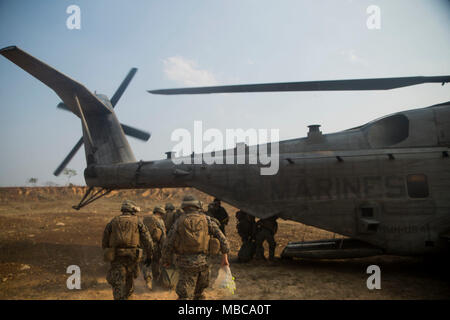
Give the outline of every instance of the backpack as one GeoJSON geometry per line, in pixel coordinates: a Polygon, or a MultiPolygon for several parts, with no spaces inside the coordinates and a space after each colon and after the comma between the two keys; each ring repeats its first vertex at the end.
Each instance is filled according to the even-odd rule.
{"type": "Polygon", "coordinates": [[[207,218],[203,213],[190,213],[182,215],[179,219],[177,230],[177,238],[175,244],[176,253],[181,254],[191,254],[208,253],[209,241],[209,234],[207,218]]]}
{"type": "Polygon", "coordinates": [[[114,218],[111,222],[111,226],[112,230],[110,240],[110,247],[115,248],[134,248],[138,246],[140,241],[138,224],[139,222],[138,217],[133,215],[122,215],[114,218]]]}
{"type": "Polygon", "coordinates": [[[165,230],[164,221],[157,217],[156,215],[152,214],[153,215],[146,216],[144,217],[143,222],[147,227],[152,237],[152,241],[159,243],[161,239],[161,237],[165,234],[165,230]]]}

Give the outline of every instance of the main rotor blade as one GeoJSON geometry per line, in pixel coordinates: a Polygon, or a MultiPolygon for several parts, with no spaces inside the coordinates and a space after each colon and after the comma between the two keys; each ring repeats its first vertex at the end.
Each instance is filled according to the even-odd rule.
{"type": "Polygon", "coordinates": [[[148,92],[154,94],[172,95],[181,94],[199,94],[222,93],[255,92],[272,92],[295,91],[336,91],[359,90],[385,90],[409,86],[426,83],[445,83],[450,82],[450,75],[440,76],[426,77],[422,76],[412,77],[388,78],[362,79],[336,80],[313,81],[301,82],[272,83],[258,84],[232,85],[222,86],[196,87],[173,89],[148,90],[148,92]]]}
{"type": "Polygon", "coordinates": [[[150,133],[143,131],[139,129],[122,124],[121,125],[123,130],[126,135],[131,136],[138,139],[145,141],[149,140],[149,139],[151,135],[150,133]]]}
{"type": "Polygon", "coordinates": [[[110,100],[111,103],[114,108],[115,106],[122,95],[126,89],[129,84],[136,73],[137,72],[137,68],[132,68],[127,75],[123,81],[110,100]]]}
{"type": "Polygon", "coordinates": [[[65,103],[61,102],[57,105],[57,108],[67,111],[71,111],[67,106],[65,103]]]}
{"type": "Polygon", "coordinates": [[[66,166],[70,161],[82,145],[83,143],[83,138],[80,138],[78,142],[76,144],[63,161],[54,172],[54,175],[57,176],[63,171],[66,166]]]}

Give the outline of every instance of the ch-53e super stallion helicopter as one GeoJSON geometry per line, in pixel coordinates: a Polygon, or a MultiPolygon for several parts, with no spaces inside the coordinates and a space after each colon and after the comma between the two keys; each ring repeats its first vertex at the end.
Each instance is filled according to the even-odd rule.
{"type": "MultiPolygon", "coordinates": [[[[54,90],[63,101],[58,107],[71,111],[81,119],[83,137],[54,174],[59,173],[84,142],[87,165],[84,173],[86,184],[90,187],[76,209],[86,205],[114,189],[174,187],[192,187],[219,198],[259,218],[265,218],[275,215],[347,236],[347,239],[289,243],[282,253],[282,257],[308,257],[331,258],[358,257],[382,254],[410,255],[443,252],[449,249],[450,228],[450,101],[429,107],[395,113],[358,127],[331,134],[322,134],[317,125],[311,126],[307,137],[279,142],[279,172],[274,175],[260,175],[262,164],[255,164],[206,164],[203,160],[204,154],[192,155],[202,160],[175,164],[169,152],[167,159],[152,161],[136,161],[124,134],[147,140],[150,134],[120,124],[113,109],[135,72],[133,69],[110,100],[105,95],[95,95],[82,85],[16,47],[12,46],[0,50],[1,54],[54,90]]],[[[385,90],[426,83],[448,83],[450,76],[438,76],[281,83],[173,89],[150,91],[161,94],[187,94],[233,92],[363,90],[385,90]]]]}

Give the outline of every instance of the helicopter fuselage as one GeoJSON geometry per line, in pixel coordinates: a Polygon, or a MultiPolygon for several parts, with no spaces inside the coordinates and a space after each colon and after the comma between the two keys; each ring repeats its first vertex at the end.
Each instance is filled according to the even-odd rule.
{"type": "Polygon", "coordinates": [[[224,161],[232,164],[195,164],[193,157],[204,157],[204,153],[183,158],[184,164],[176,164],[170,159],[88,167],[85,172],[85,178],[88,185],[114,189],[125,188],[192,187],[219,198],[259,218],[264,218],[276,215],[282,218],[296,221],[364,241],[383,249],[384,253],[412,255],[436,252],[448,247],[447,240],[442,236],[450,230],[450,159],[448,155],[450,132],[450,104],[445,104],[401,112],[371,122],[363,126],[332,134],[322,134],[316,129],[305,138],[279,142],[279,171],[274,175],[260,175],[261,164],[249,164],[249,153],[233,157],[246,157],[246,164],[236,164],[240,161],[224,161]]]}

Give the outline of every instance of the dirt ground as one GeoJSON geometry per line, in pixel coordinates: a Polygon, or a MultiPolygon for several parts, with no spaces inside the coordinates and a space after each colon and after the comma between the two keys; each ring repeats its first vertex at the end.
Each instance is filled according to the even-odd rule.
{"type": "MultiPolygon", "coordinates": [[[[109,265],[102,260],[101,239],[105,225],[114,216],[119,214],[120,203],[126,198],[137,201],[142,208],[149,210],[155,205],[171,202],[179,206],[182,195],[187,192],[195,194],[207,204],[212,198],[195,190],[175,189],[165,189],[116,192],[78,211],[70,207],[78,202],[84,190],[76,187],[60,188],[41,188],[0,188],[0,299],[112,299],[112,291],[105,278],[109,265]],[[81,270],[81,290],[69,290],[65,284],[69,276],[66,272],[69,265],[78,265],[81,270]]],[[[333,260],[278,260],[274,262],[254,262],[239,264],[236,259],[240,243],[236,230],[235,207],[223,204],[231,218],[226,230],[232,250],[230,256],[230,267],[235,278],[236,288],[234,293],[207,288],[206,295],[208,299],[442,299],[450,299],[450,278],[448,266],[438,261],[431,261],[416,257],[381,256],[361,259],[333,260]],[[369,290],[366,285],[368,265],[377,264],[381,269],[381,290],[369,290]]],[[[340,236],[291,221],[279,220],[279,230],[276,236],[277,245],[276,256],[280,255],[285,245],[290,241],[326,239],[340,236]]],[[[146,299],[159,300],[176,299],[175,291],[150,291],[145,288],[143,278],[139,277],[135,282],[136,288],[133,299],[146,299]]],[[[212,281],[217,273],[218,264],[212,268],[212,281]]]]}

